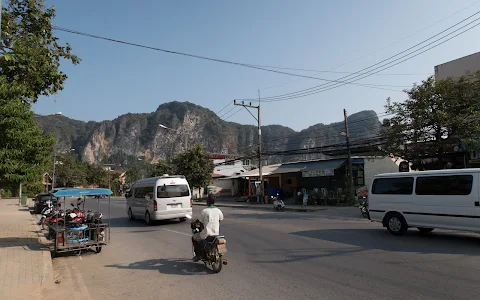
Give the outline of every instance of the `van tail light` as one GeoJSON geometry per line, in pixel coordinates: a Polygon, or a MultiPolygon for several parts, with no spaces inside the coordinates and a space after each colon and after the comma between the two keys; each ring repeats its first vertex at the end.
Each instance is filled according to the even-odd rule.
{"type": "Polygon", "coordinates": [[[191,198],[190,201],[190,208],[194,207],[193,206],[193,198],[191,198]]]}
{"type": "Polygon", "coordinates": [[[153,203],[154,205],[154,211],[157,211],[158,207],[157,202],[155,199],[153,203]]]}

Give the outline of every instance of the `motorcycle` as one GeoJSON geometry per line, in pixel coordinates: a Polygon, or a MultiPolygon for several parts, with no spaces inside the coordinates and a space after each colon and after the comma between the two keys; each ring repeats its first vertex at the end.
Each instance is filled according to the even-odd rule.
{"type": "Polygon", "coordinates": [[[271,196],[273,204],[275,211],[284,211],[285,207],[283,200],[281,200],[278,193],[277,193],[276,197],[272,196],[271,196]]]}
{"type": "Polygon", "coordinates": [[[368,198],[366,197],[360,197],[359,200],[360,204],[359,208],[361,212],[363,217],[368,218],[369,218],[368,203],[368,198]]]}
{"type": "MultiPolygon", "coordinates": [[[[205,265],[209,264],[214,272],[219,273],[222,269],[223,265],[227,265],[229,263],[222,257],[227,251],[226,244],[226,240],[224,236],[208,236],[205,242],[205,246],[202,252],[202,256],[200,258],[205,265]]],[[[202,231],[203,225],[198,219],[191,223],[192,234],[198,233],[202,231]]],[[[187,214],[186,217],[188,219],[192,219],[191,215],[187,214]]]]}

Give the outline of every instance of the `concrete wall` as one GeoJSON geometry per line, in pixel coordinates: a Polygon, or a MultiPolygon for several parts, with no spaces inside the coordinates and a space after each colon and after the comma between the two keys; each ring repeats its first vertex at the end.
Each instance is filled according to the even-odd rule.
{"type": "Polygon", "coordinates": [[[380,157],[364,157],[365,183],[368,187],[370,185],[375,175],[383,173],[393,173],[398,172],[399,166],[389,157],[380,157]]]}
{"type": "Polygon", "coordinates": [[[445,79],[449,77],[458,78],[467,73],[467,72],[474,73],[480,70],[480,52],[473,54],[455,60],[438,65],[434,67],[435,74],[435,78],[438,80],[445,79]]]}

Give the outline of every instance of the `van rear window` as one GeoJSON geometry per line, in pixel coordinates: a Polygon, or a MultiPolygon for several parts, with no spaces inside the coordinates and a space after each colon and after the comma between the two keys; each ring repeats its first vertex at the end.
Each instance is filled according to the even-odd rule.
{"type": "Polygon", "coordinates": [[[162,186],[158,186],[157,189],[157,198],[166,198],[181,197],[190,196],[188,185],[166,185],[162,186]]]}
{"type": "Polygon", "coordinates": [[[414,177],[395,177],[393,178],[378,178],[374,180],[372,190],[372,194],[381,194],[402,195],[408,195],[413,193],[413,187],[414,177]]]}
{"type": "Polygon", "coordinates": [[[417,177],[417,180],[415,192],[418,195],[468,195],[472,192],[473,175],[453,175],[451,176],[433,176],[417,177]]]}

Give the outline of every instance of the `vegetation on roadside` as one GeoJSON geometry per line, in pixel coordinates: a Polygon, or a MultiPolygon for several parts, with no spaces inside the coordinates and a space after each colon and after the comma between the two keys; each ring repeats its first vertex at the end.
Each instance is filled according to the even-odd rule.
{"type": "Polygon", "coordinates": [[[459,79],[435,80],[433,76],[424,81],[419,85],[415,85],[411,90],[407,91],[408,99],[402,102],[387,104],[385,112],[395,115],[384,122],[385,127],[382,134],[386,141],[385,150],[414,164],[419,165],[424,158],[436,158],[436,168],[441,169],[445,168],[444,155],[447,151],[452,152],[455,144],[459,149],[468,150],[478,150],[480,131],[480,80],[480,73],[463,76],[459,79]]]}
{"type": "Polygon", "coordinates": [[[62,90],[67,76],[60,69],[60,60],[68,60],[75,64],[79,63],[80,59],[72,54],[70,45],[61,45],[58,38],[54,35],[52,21],[55,15],[55,7],[46,7],[43,0],[10,0],[6,6],[2,8],[0,52],[0,137],[0,186],[15,192],[20,183],[33,187],[37,186],[53,152],[55,140],[52,135],[43,136],[41,129],[35,121],[34,114],[31,110],[31,104],[36,103],[39,97],[52,95],[62,90]]]}

